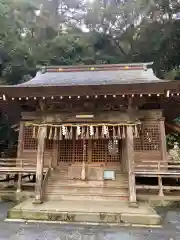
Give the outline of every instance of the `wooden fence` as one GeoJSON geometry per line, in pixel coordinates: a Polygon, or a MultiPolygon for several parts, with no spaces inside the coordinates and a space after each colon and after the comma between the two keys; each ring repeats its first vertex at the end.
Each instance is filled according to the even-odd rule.
{"type": "Polygon", "coordinates": [[[164,196],[164,190],[180,190],[180,185],[179,181],[180,177],[180,162],[170,161],[168,162],[167,160],[166,162],[162,161],[154,161],[151,160],[147,161],[143,161],[139,164],[136,164],[135,169],[135,176],[138,177],[143,177],[147,178],[149,177],[158,179],[158,185],[145,185],[147,184],[139,185],[137,183],[136,188],[138,190],[142,189],[147,190],[158,190],[159,192],[159,196],[164,196]],[[167,178],[176,179],[177,185],[173,186],[170,186],[164,185],[162,179],[164,179],[167,178]],[[148,168],[150,170],[147,170],[147,166],[148,168]]]}
{"type": "MultiPolygon", "coordinates": [[[[36,171],[36,163],[30,159],[12,158],[0,158],[0,173],[5,173],[9,174],[16,173],[35,173],[36,171]]],[[[45,172],[47,171],[47,167],[43,169],[45,172]]]]}

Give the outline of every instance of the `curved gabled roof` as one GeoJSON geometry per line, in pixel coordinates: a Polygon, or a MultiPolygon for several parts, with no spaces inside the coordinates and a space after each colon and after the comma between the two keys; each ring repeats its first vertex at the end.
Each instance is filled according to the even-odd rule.
{"type": "Polygon", "coordinates": [[[40,67],[40,70],[34,78],[27,82],[21,84],[8,86],[0,86],[0,97],[5,99],[8,98],[14,99],[15,98],[25,98],[48,97],[74,96],[117,95],[130,95],[154,94],[163,94],[168,91],[172,95],[177,93],[180,94],[180,81],[173,81],[161,80],[156,77],[152,69],[147,67],[153,63],[139,63],[137,64],[130,64],[94,65],[72,66],[58,66],[40,67]]]}
{"type": "Polygon", "coordinates": [[[145,70],[121,70],[99,71],[94,71],[72,72],[47,72],[43,74],[40,72],[37,73],[36,77],[25,83],[23,83],[17,86],[25,86],[29,87],[34,86],[64,86],[97,85],[102,85],[121,84],[144,83],[146,83],[162,81],[155,76],[152,69],[149,69],[145,70]]]}
{"type": "Polygon", "coordinates": [[[89,67],[88,66],[78,67],[63,68],[57,67],[53,67],[44,69],[44,74],[43,71],[39,71],[35,77],[29,81],[16,86],[27,87],[53,86],[80,86],[102,85],[123,84],[146,83],[157,82],[162,81],[155,76],[152,69],[148,69],[147,64],[125,65],[97,65],[89,67]]]}

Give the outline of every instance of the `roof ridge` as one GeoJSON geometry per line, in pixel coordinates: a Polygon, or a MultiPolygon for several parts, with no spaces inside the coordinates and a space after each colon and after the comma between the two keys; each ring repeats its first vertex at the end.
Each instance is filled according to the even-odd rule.
{"type": "Polygon", "coordinates": [[[82,65],[64,66],[37,66],[37,67],[42,73],[49,72],[70,72],[89,71],[102,71],[121,70],[147,70],[148,66],[152,65],[154,63],[132,63],[130,64],[110,64],[92,65],[82,65]]]}

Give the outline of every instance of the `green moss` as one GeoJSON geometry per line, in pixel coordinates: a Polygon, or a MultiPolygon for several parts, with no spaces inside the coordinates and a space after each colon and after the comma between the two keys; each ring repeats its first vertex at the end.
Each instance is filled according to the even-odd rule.
{"type": "Polygon", "coordinates": [[[14,193],[13,195],[5,194],[0,197],[2,201],[7,202],[15,202],[16,200],[15,195],[14,197],[14,193]]]}
{"type": "Polygon", "coordinates": [[[53,221],[63,221],[64,219],[64,214],[60,213],[48,213],[48,220],[53,221]]]}
{"type": "Polygon", "coordinates": [[[122,222],[121,219],[121,215],[119,214],[115,215],[114,216],[114,222],[117,223],[121,223],[122,222]]]}
{"type": "Polygon", "coordinates": [[[10,219],[22,219],[22,212],[20,210],[16,210],[12,209],[8,211],[7,217],[10,219]]]}
{"type": "Polygon", "coordinates": [[[65,221],[72,222],[75,220],[76,215],[74,214],[68,214],[68,212],[65,216],[65,221]]]}
{"type": "Polygon", "coordinates": [[[100,222],[104,222],[106,217],[106,214],[105,213],[101,213],[99,214],[100,222]]]}

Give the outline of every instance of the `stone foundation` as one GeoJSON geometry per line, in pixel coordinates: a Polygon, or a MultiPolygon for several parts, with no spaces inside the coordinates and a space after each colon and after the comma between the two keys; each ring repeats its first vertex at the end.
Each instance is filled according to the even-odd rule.
{"type": "Polygon", "coordinates": [[[147,204],[140,204],[138,208],[130,208],[127,203],[123,203],[113,202],[106,203],[89,201],[84,202],[76,201],[75,202],[69,201],[49,201],[45,203],[38,205],[33,205],[31,200],[27,200],[8,211],[8,218],[11,219],[36,220],[47,221],[56,221],[70,223],[85,223],[94,224],[92,223],[101,224],[115,224],[119,225],[123,224],[134,225],[151,225],[155,226],[161,224],[161,217],[147,204]]]}

